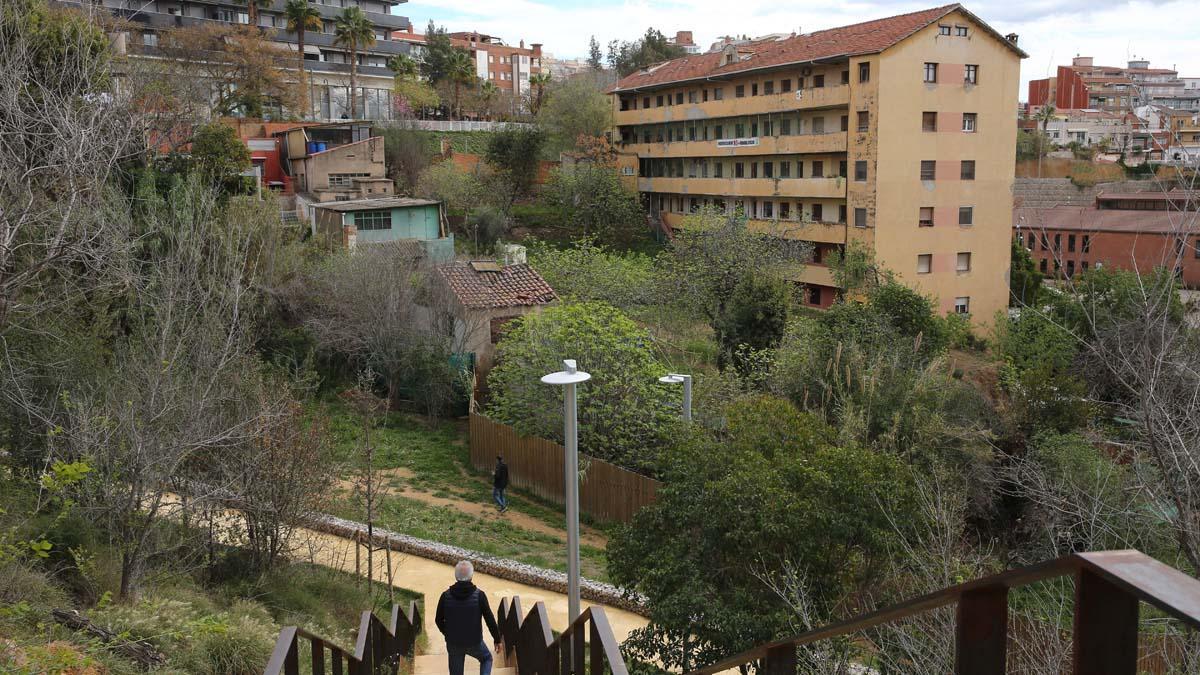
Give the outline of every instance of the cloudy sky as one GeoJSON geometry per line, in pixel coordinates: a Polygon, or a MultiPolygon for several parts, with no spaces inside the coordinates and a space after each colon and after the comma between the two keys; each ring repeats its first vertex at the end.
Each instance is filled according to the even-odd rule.
{"type": "MultiPolygon", "coordinates": [[[[586,57],[589,36],[595,35],[603,47],[612,39],[632,40],[650,25],[672,36],[676,30],[692,30],[697,43],[706,46],[719,36],[730,33],[755,35],[798,30],[808,32],[936,6],[939,0],[924,3],[905,0],[874,0],[830,3],[824,9],[815,4],[766,0],[614,0],[412,0],[392,10],[409,17],[421,33],[430,19],[452,30],[475,30],[502,37],[509,44],[540,42],[558,58],[586,57]]],[[[1149,59],[1155,67],[1177,67],[1183,76],[1200,76],[1200,12],[1196,0],[979,0],[962,4],[1003,33],[1018,32],[1021,46],[1032,56],[1022,63],[1021,99],[1025,99],[1025,82],[1051,74],[1055,64],[1066,63],[1076,54],[1096,56],[1097,63],[1120,64],[1133,57],[1149,59]]]]}

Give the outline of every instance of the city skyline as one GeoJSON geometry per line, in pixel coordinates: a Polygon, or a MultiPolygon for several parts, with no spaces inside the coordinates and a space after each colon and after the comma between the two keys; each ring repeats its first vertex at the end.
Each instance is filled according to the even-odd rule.
{"type": "MultiPolygon", "coordinates": [[[[849,3],[828,9],[785,6],[763,0],[747,0],[738,4],[738,15],[731,16],[726,5],[710,0],[679,2],[668,0],[601,3],[583,1],[505,0],[499,3],[478,3],[467,0],[412,0],[394,9],[409,16],[417,30],[423,30],[429,20],[453,30],[476,30],[501,37],[508,42],[541,42],[555,58],[586,58],[589,38],[594,35],[605,52],[609,40],[634,40],[652,26],[669,36],[680,30],[690,30],[703,50],[722,34],[755,35],[795,31],[810,32],[937,6],[936,2],[881,0],[849,3]]],[[[1133,58],[1149,60],[1155,67],[1176,68],[1182,76],[1200,76],[1200,53],[1191,48],[1191,24],[1186,21],[1145,21],[1145,13],[1152,10],[1164,16],[1185,16],[1193,8],[1183,1],[1152,2],[1059,0],[1030,3],[1005,3],[994,0],[961,3],[1003,33],[1020,34],[1020,46],[1031,55],[1021,66],[1020,98],[1024,101],[1028,81],[1054,75],[1056,67],[1077,55],[1094,56],[1098,64],[1121,65],[1133,58]]]]}

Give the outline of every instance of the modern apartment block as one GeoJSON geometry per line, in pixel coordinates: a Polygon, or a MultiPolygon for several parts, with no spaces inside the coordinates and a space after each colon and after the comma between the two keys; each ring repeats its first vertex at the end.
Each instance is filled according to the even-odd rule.
{"type": "MultiPolygon", "coordinates": [[[[335,43],[334,30],[336,19],[346,7],[359,6],[375,27],[375,43],[358,49],[359,104],[357,108],[359,119],[387,120],[392,118],[391,92],[394,75],[386,63],[393,55],[410,53],[411,47],[407,42],[392,39],[393,31],[411,30],[411,24],[406,17],[391,13],[391,9],[407,0],[309,0],[321,15],[321,29],[305,31],[305,61],[313,108],[306,117],[321,120],[341,120],[349,117],[349,89],[350,57],[348,49],[335,43]]],[[[135,42],[134,53],[154,57],[160,30],[198,26],[208,23],[249,24],[249,15],[245,0],[100,0],[94,3],[83,0],[59,0],[65,5],[101,6],[129,22],[135,33],[128,38],[135,42]]],[[[273,0],[269,6],[259,7],[258,23],[276,42],[283,43],[295,53],[298,41],[295,33],[287,30],[287,20],[283,13],[285,0],[273,0]]]]}
{"type": "Polygon", "coordinates": [[[450,34],[454,46],[468,49],[476,65],[476,75],[482,80],[492,82],[498,89],[518,95],[527,94],[530,90],[529,76],[542,73],[542,44],[533,42],[527,49],[522,39],[517,47],[506,45],[500,38],[473,32],[456,32],[450,34]]]}
{"type": "Polygon", "coordinates": [[[1028,102],[1031,108],[1052,104],[1059,109],[1092,109],[1123,113],[1130,112],[1136,107],[1155,104],[1178,109],[1200,111],[1200,90],[1189,86],[1188,78],[1180,78],[1176,69],[1152,68],[1147,60],[1129,60],[1125,66],[1095,65],[1093,56],[1072,58],[1072,65],[1058,65],[1055,77],[1031,80],[1028,86],[1028,102]]]}
{"type": "Polygon", "coordinates": [[[649,67],[620,80],[611,91],[616,131],[625,159],[624,174],[633,174],[647,210],[669,227],[681,228],[688,213],[705,206],[746,212],[753,227],[814,244],[814,258],[798,275],[809,306],[828,307],[839,294],[827,260],[855,241],[873,250],[876,261],[909,285],[936,298],[941,311],[971,314],[976,324],[987,325],[1007,304],[1019,64],[1025,54],[1016,46],[1017,35],[1002,36],[960,5],[956,4],[829,30],[726,45],[721,51],[685,57],[649,67]]]}

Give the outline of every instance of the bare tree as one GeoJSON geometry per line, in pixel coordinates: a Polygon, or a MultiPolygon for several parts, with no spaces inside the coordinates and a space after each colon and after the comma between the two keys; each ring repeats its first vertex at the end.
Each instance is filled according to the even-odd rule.
{"type": "MultiPolygon", "coordinates": [[[[167,547],[165,522],[179,510],[170,493],[172,481],[196,475],[196,468],[258,441],[265,415],[273,414],[246,400],[245,378],[257,372],[258,362],[251,356],[253,304],[246,276],[253,266],[248,255],[250,233],[217,227],[214,195],[193,179],[172,194],[163,211],[154,215],[159,245],[149,259],[129,262],[125,270],[136,305],[127,318],[128,330],[114,348],[114,367],[75,391],[62,394],[67,403],[52,444],[58,456],[86,459],[93,468],[92,479],[84,483],[79,506],[112,540],[121,557],[121,598],[135,596],[149,557],[167,547]]],[[[201,503],[220,494],[192,494],[201,503]]]]}
{"type": "Polygon", "coordinates": [[[406,394],[417,398],[431,417],[441,412],[463,384],[461,371],[451,364],[451,356],[460,353],[481,328],[482,321],[455,314],[449,289],[441,282],[434,266],[414,254],[411,242],[368,245],[326,260],[313,270],[302,287],[292,287],[290,296],[298,314],[323,348],[347,355],[360,368],[370,368],[387,382],[389,402],[395,407],[406,394]]]}
{"type": "Polygon", "coordinates": [[[98,267],[122,238],[101,207],[107,182],[118,163],[138,152],[139,117],[129,97],[117,86],[106,35],[83,13],[66,10],[51,10],[27,0],[17,0],[0,5],[0,136],[4,146],[0,156],[0,330],[19,317],[35,315],[58,305],[67,294],[42,290],[57,270],[98,267]]]}

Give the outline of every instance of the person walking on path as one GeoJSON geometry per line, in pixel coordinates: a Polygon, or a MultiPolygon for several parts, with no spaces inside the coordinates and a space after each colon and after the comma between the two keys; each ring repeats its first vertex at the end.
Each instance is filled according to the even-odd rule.
{"type": "Polygon", "coordinates": [[[505,463],[502,457],[498,455],[493,478],[493,498],[498,506],[501,513],[507,511],[507,504],[504,492],[508,485],[509,477],[508,467],[505,463]]]}
{"type": "Polygon", "coordinates": [[[436,608],[435,623],[445,639],[448,655],[449,675],[463,675],[465,656],[469,655],[478,660],[480,665],[480,675],[490,675],[493,663],[492,653],[483,641],[481,621],[485,622],[492,637],[496,653],[500,652],[500,639],[497,624],[485,593],[472,582],[474,568],[470,562],[464,560],[456,564],[454,573],[456,582],[441,594],[436,608]]]}

